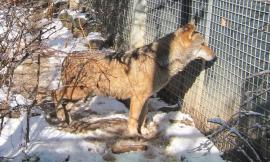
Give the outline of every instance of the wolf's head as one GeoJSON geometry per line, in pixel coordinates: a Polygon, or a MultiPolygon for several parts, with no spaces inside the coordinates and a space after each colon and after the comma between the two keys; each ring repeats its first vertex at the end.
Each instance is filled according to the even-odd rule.
{"type": "Polygon", "coordinates": [[[188,23],[188,24],[181,28],[176,31],[176,37],[181,45],[188,54],[191,54],[194,59],[199,58],[206,59],[204,60],[210,61],[214,59],[215,57],[215,56],[212,50],[205,44],[204,39],[201,34],[197,33],[195,29],[195,25],[192,23],[188,23]]]}

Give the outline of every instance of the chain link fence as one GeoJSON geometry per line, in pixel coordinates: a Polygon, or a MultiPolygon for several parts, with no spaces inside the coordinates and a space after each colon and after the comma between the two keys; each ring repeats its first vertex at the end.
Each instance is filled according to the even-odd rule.
{"type": "MultiPolygon", "coordinates": [[[[215,52],[218,58],[212,66],[200,61],[191,63],[187,68],[173,79],[166,88],[159,93],[163,98],[170,102],[175,102],[180,99],[182,102],[181,110],[192,115],[198,127],[205,133],[211,132],[213,125],[207,123],[207,119],[217,117],[227,120],[234,114],[239,111],[247,110],[261,113],[264,117],[249,120],[241,121],[241,129],[246,128],[241,132],[247,137],[253,139],[253,144],[261,150],[261,154],[268,160],[270,155],[269,122],[270,79],[269,75],[259,76],[246,80],[249,76],[262,71],[266,71],[270,69],[270,53],[269,55],[270,47],[270,8],[269,1],[239,1],[235,0],[231,1],[214,0],[204,1],[197,0],[189,1],[173,1],[147,0],[147,13],[145,42],[148,43],[166,34],[175,30],[179,25],[183,25],[193,18],[199,15],[198,31],[205,35],[206,41],[215,52]],[[240,107],[244,95],[249,95],[253,96],[263,90],[268,90],[263,92],[263,94],[255,97],[256,99],[248,101],[250,103],[245,106],[240,107]],[[259,131],[252,132],[248,130],[254,124],[269,126],[259,131]]],[[[218,144],[222,151],[229,153],[233,150],[232,145],[226,142],[226,137],[218,144]]]]}
{"type": "Polygon", "coordinates": [[[107,37],[113,41],[114,48],[117,50],[125,50],[130,48],[129,46],[130,34],[132,22],[132,10],[134,2],[131,0],[130,1],[124,0],[83,0],[82,2],[84,7],[86,7],[88,13],[93,17],[94,21],[98,21],[96,22],[102,25],[102,29],[98,29],[104,34],[108,36],[107,37]]]}

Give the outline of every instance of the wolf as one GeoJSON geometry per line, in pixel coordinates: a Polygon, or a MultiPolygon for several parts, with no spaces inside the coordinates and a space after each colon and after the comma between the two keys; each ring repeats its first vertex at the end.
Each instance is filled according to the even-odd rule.
{"type": "Polygon", "coordinates": [[[73,101],[77,101],[92,95],[110,96],[119,99],[130,99],[130,105],[127,128],[128,134],[133,135],[139,135],[141,124],[144,120],[147,112],[147,106],[144,106],[147,100],[152,94],[157,92],[167,84],[173,76],[184,69],[187,64],[196,59],[203,59],[207,61],[213,60],[215,56],[212,50],[205,44],[203,36],[195,31],[195,24],[189,23],[160,39],[152,43],[131,51],[114,53],[109,55],[95,54],[90,55],[84,54],[71,54],[64,59],[61,76],[62,88],[55,90],[52,94],[53,99],[56,106],[57,116],[62,121],[67,120],[68,113],[63,108],[63,100],[73,101]]]}

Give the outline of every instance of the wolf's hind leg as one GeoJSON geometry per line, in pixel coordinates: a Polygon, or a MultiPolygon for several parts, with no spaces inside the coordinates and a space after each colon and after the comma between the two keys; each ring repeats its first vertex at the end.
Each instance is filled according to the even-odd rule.
{"type": "Polygon", "coordinates": [[[146,122],[148,110],[148,103],[147,100],[143,106],[140,116],[138,122],[138,127],[139,133],[143,134],[142,133],[141,130],[144,126],[145,129],[146,125],[146,122]]]}
{"type": "Polygon", "coordinates": [[[140,115],[142,111],[143,106],[145,102],[147,99],[147,97],[135,96],[134,95],[131,99],[129,114],[128,123],[128,127],[129,135],[133,136],[138,135],[138,123],[140,115]]]}

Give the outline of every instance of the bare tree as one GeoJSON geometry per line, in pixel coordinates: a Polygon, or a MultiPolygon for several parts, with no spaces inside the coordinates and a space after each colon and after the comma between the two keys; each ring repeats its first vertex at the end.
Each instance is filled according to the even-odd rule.
{"type": "MultiPolygon", "coordinates": [[[[40,58],[41,42],[46,39],[43,35],[55,27],[48,27],[50,22],[43,23],[40,20],[44,17],[40,13],[41,6],[38,5],[38,3],[29,3],[26,1],[21,2],[20,5],[12,3],[9,1],[3,1],[0,7],[0,88],[4,88],[7,89],[6,93],[6,97],[4,101],[0,101],[0,134],[3,127],[4,117],[12,115],[13,111],[9,108],[9,104],[8,104],[13,84],[13,78],[15,69],[25,61],[26,59],[36,57],[40,58]]],[[[37,79],[37,83],[35,87],[29,96],[33,102],[27,108],[27,123],[26,142],[29,142],[29,117],[31,109],[36,103],[36,98],[38,86],[39,79],[37,79]]],[[[39,74],[39,68],[38,70],[38,76],[39,74]]]]}

